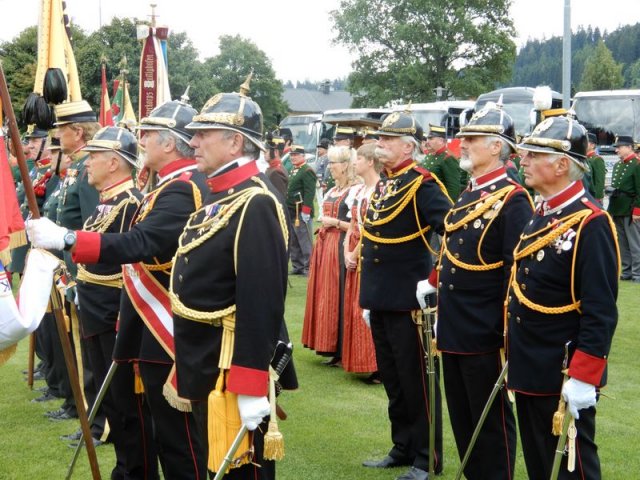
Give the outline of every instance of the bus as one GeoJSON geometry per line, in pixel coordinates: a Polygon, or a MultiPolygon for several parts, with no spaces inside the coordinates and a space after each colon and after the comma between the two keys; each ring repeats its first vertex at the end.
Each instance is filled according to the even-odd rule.
{"type": "Polygon", "coordinates": [[[322,135],[322,114],[305,114],[303,115],[290,115],[284,118],[279,125],[279,129],[289,129],[292,134],[292,144],[304,146],[306,153],[315,156],[315,154],[318,142],[322,135]]]}
{"type": "Polygon", "coordinates": [[[598,146],[597,151],[605,161],[606,168],[605,187],[610,185],[613,166],[618,160],[613,144],[616,136],[621,135],[631,136],[636,142],[640,141],[640,89],[631,89],[627,90],[611,90],[579,92],[575,94],[572,108],[575,112],[577,120],[591,133],[595,134],[598,146]]]}

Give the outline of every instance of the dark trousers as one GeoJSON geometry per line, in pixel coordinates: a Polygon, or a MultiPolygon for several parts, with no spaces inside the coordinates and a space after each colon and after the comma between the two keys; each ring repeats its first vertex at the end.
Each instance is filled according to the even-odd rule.
{"type": "Polygon", "coordinates": [[[182,412],[172,407],[165,398],[162,392],[171,369],[171,365],[145,362],[140,362],[140,371],[145,391],[145,397],[149,407],[153,421],[153,434],[157,452],[165,479],[204,480],[206,476],[206,463],[205,448],[196,432],[195,420],[191,412],[182,412]]]}
{"type": "Polygon", "coordinates": [[[290,238],[290,255],[293,271],[300,273],[308,273],[310,260],[312,249],[312,241],[311,230],[313,220],[310,219],[306,224],[300,217],[298,226],[295,226],[295,219],[296,221],[295,211],[290,211],[293,226],[290,238]]]}
{"type": "MultiPolygon", "coordinates": [[[[267,430],[268,426],[268,420],[265,420],[255,431],[248,433],[252,436],[254,451],[253,464],[247,464],[237,468],[231,469],[223,478],[226,480],[275,480],[275,461],[267,461],[263,459],[264,443],[264,434],[267,430]]],[[[204,445],[208,445],[208,434],[207,427],[208,405],[207,400],[193,402],[193,413],[197,426],[199,435],[204,445]]],[[[215,478],[215,472],[209,472],[209,479],[215,478]]],[[[205,449],[205,455],[208,455],[208,449],[205,449]]]]}
{"type": "MultiPolygon", "coordinates": [[[[429,415],[435,414],[435,425],[436,429],[434,455],[435,472],[441,472],[443,467],[442,444],[442,415],[441,394],[439,386],[439,374],[436,373],[435,410],[428,403],[428,382],[419,329],[414,323],[410,312],[371,311],[370,318],[371,327],[376,353],[378,369],[389,400],[388,409],[393,447],[388,454],[397,459],[411,461],[416,468],[428,471],[429,445],[428,423],[429,415]]],[[[436,372],[438,363],[436,358],[436,372]]]]}
{"type": "MultiPolygon", "coordinates": [[[[529,480],[545,480],[550,478],[558,437],[552,435],[551,431],[553,414],[557,409],[559,396],[536,396],[516,393],[517,414],[521,440],[529,480]]],[[[573,473],[567,471],[567,456],[563,457],[558,478],[562,480],[573,479],[598,480],[601,476],[599,459],[595,442],[595,422],[596,408],[579,410],[580,418],[574,422],[577,428],[575,469],[573,473]]]]}
{"type": "MultiPolygon", "coordinates": [[[[499,352],[485,354],[473,355],[442,354],[444,383],[450,419],[460,459],[464,457],[477,424],[502,368],[499,352]]],[[[499,479],[513,479],[515,461],[516,439],[515,417],[505,388],[502,388],[494,400],[477,439],[464,471],[466,478],[470,480],[499,479]]]]}
{"type": "Polygon", "coordinates": [[[58,335],[55,319],[52,313],[45,313],[45,314],[36,332],[37,343],[41,345],[44,356],[43,360],[45,380],[52,394],[61,398],[66,398],[71,395],[71,389],[68,376],[60,339],[58,335]]]}

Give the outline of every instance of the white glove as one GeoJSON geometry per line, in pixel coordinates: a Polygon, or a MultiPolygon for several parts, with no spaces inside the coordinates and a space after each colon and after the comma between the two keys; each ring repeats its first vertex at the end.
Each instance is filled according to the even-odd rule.
{"type": "Polygon", "coordinates": [[[362,317],[367,327],[371,328],[370,321],[370,310],[366,309],[365,308],[362,312],[362,317]]]}
{"type": "Polygon", "coordinates": [[[270,412],[270,406],[267,396],[260,397],[244,395],[239,394],[237,397],[239,411],[242,422],[246,426],[248,430],[252,431],[256,429],[261,422],[262,424],[263,417],[267,416],[270,412]]]}
{"type": "Polygon", "coordinates": [[[28,220],[26,228],[28,237],[33,246],[45,249],[61,250],[65,247],[64,237],[67,232],[67,229],[59,226],[47,218],[41,218],[28,220]]]}
{"type": "Polygon", "coordinates": [[[419,304],[422,309],[428,308],[425,299],[426,296],[435,292],[436,292],[436,288],[429,283],[428,279],[417,282],[416,291],[416,297],[419,304]]]}
{"type": "Polygon", "coordinates": [[[581,381],[575,378],[571,378],[564,383],[562,390],[562,397],[567,402],[570,413],[575,419],[579,419],[579,410],[588,408],[596,405],[596,390],[595,386],[581,381]]]}
{"type": "Polygon", "coordinates": [[[301,213],[300,215],[302,220],[304,223],[308,223],[309,222],[311,217],[309,213],[301,213]]]}

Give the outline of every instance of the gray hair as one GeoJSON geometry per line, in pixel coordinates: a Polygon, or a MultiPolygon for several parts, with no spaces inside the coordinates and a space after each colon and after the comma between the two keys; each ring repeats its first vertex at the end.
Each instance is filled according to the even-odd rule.
{"type": "Polygon", "coordinates": [[[571,181],[576,181],[580,180],[584,177],[585,171],[575,159],[568,155],[551,153],[548,158],[549,163],[553,163],[559,159],[563,157],[569,158],[568,176],[571,181]]]}
{"type": "Polygon", "coordinates": [[[423,155],[423,154],[420,148],[421,148],[420,142],[417,141],[414,137],[409,135],[405,135],[405,136],[400,137],[403,142],[406,143],[412,144],[414,148],[413,147],[412,158],[414,160],[420,160],[423,155]]]}
{"type": "Polygon", "coordinates": [[[498,136],[491,135],[485,137],[485,144],[487,147],[493,142],[498,141],[501,145],[501,149],[499,155],[499,159],[502,163],[506,163],[509,159],[510,156],[513,151],[511,145],[504,139],[498,136]]]}
{"type": "Polygon", "coordinates": [[[231,137],[236,134],[241,134],[243,139],[243,144],[242,155],[252,159],[258,159],[260,155],[260,149],[251,141],[240,132],[235,130],[229,130],[225,129],[223,132],[223,138],[226,139],[232,138],[231,137]]]}
{"type": "Polygon", "coordinates": [[[190,147],[188,143],[176,135],[170,130],[158,130],[158,135],[161,143],[166,143],[169,139],[173,138],[175,144],[175,148],[182,158],[194,158],[194,149],[190,147]]]}

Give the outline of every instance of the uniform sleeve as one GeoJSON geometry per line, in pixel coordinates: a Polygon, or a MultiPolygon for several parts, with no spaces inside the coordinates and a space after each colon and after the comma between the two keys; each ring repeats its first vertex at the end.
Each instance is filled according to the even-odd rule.
{"type": "Polygon", "coordinates": [[[107,263],[124,264],[150,260],[167,252],[175,251],[177,247],[177,241],[189,217],[195,209],[192,186],[190,182],[175,181],[160,192],[153,207],[147,216],[126,233],[107,233],[102,235],[91,232],[78,232],[76,245],[73,257],[75,263],[107,263]]]}
{"type": "Polygon", "coordinates": [[[264,195],[257,195],[250,202],[238,233],[236,289],[236,319],[234,348],[227,389],[238,394],[261,396],[267,395],[268,383],[268,367],[276,345],[283,321],[287,278],[287,266],[286,245],[277,216],[275,204],[271,197],[264,195]]]}
{"type": "Polygon", "coordinates": [[[310,168],[304,173],[303,184],[304,191],[303,196],[303,200],[302,213],[311,213],[313,210],[313,205],[315,197],[316,176],[313,170],[310,168]]]}
{"type": "Polygon", "coordinates": [[[593,187],[595,194],[596,199],[601,200],[604,198],[604,188],[606,172],[606,169],[604,161],[601,157],[595,157],[594,161],[592,164],[592,173],[593,187]]]}
{"type": "Polygon", "coordinates": [[[530,221],[533,214],[533,209],[529,200],[528,195],[522,188],[509,197],[506,204],[503,208],[500,226],[500,234],[502,241],[502,257],[504,264],[503,268],[504,282],[504,294],[506,295],[513,262],[513,253],[526,224],[530,221]]]}
{"type": "Polygon", "coordinates": [[[634,189],[633,191],[635,194],[632,205],[632,215],[640,215],[640,161],[638,161],[635,166],[633,174],[633,181],[634,189]]]}
{"type": "Polygon", "coordinates": [[[615,330],[618,316],[616,303],[618,284],[618,267],[614,233],[611,229],[606,216],[602,214],[593,218],[584,226],[579,239],[576,266],[576,295],[581,303],[581,314],[576,349],[569,367],[569,375],[587,383],[597,386],[601,385],[613,334],[615,330]]]}
{"type": "Polygon", "coordinates": [[[423,182],[416,195],[417,206],[420,213],[422,226],[429,225],[433,231],[440,235],[444,234],[444,219],[452,205],[446,194],[440,187],[436,181],[432,179],[428,179],[423,182]]]}
{"type": "Polygon", "coordinates": [[[443,162],[443,172],[444,178],[440,177],[444,184],[451,199],[455,202],[459,196],[461,184],[460,177],[460,168],[457,160],[451,156],[446,156],[443,162]]]}

